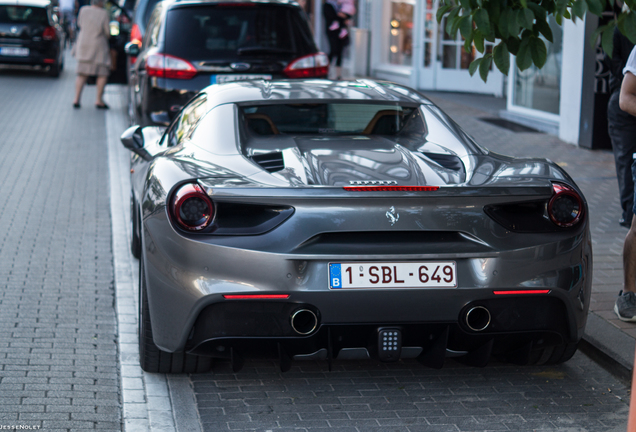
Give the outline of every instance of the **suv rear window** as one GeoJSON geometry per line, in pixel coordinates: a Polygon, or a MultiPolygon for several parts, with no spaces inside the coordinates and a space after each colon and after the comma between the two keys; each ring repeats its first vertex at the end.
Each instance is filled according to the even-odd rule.
{"type": "Polygon", "coordinates": [[[218,58],[222,60],[235,60],[248,56],[303,55],[315,52],[312,41],[307,39],[307,32],[300,29],[308,26],[299,9],[279,6],[250,4],[252,5],[238,7],[205,5],[194,7],[179,7],[169,11],[166,24],[166,53],[189,59],[199,59],[218,58]]]}
{"type": "Polygon", "coordinates": [[[0,5],[0,23],[10,24],[19,23],[31,23],[48,24],[48,18],[46,9],[39,7],[4,5],[0,5]]]}

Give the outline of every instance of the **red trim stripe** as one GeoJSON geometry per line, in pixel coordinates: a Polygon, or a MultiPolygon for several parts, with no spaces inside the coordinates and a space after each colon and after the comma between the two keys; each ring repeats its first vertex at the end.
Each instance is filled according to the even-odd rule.
{"type": "Polygon", "coordinates": [[[236,300],[255,299],[288,299],[291,295],[283,294],[258,294],[254,295],[222,295],[226,299],[236,300]]]}
{"type": "Polygon", "coordinates": [[[344,186],[343,188],[348,191],[357,192],[385,191],[402,191],[406,192],[417,191],[436,191],[440,188],[437,186],[344,186]]]}
{"type": "Polygon", "coordinates": [[[547,289],[545,290],[508,290],[494,291],[492,292],[496,295],[515,295],[536,294],[546,294],[550,293],[551,290],[547,289]]]}

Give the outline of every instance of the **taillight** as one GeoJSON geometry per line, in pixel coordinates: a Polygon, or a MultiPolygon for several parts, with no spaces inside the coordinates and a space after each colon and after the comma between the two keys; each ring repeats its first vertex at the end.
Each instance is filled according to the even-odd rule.
{"type": "Polygon", "coordinates": [[[142,43],[142,35],[138,25],[134,24],[131,30],[130,37],[130,42],[132,42],[138,44],[141,49],[142,43]]]}
{"type": "Polygon", "coordinates": [[[572,227],[581,221],[583,212],[583,202],[581,197],[574,189],[567,185],[560,183],[553,183],[553,195],[548,203],[548,215],[553,223],[560,227],[572,227]]]}
{"type": "Polygon", "coordinates": [[[162,78],[185,79],[191,79],[197,74],[197,70],[192,64],[187,61],[170,55],[162,54],[153,54],[148,56],[146,63],[146,71],[149,76],[162,78]]]}
{"type": "Polygon", "coordinates": [[[323,53],[317,53],[298,58],[289,63],[283,72],[288,78],[327,78],[329,67],[329,59],[327,55],[323,53]]]}
{"type": "Polygon", "coordinates": [[[45,28],[43,32],[42,37],[44,40],[52,40],[56,39],[57,35],[56,34],[55,28],[51,26],[45,28]]]}
{"type": "Polygon", "coordinates": [[[190,231],[200,231],[209,225],[214,218],[215,213],[213,203],[209,197],[197,183],[187,183],[180,187],[173,196],[171,209],[174,219],[181,228],[190,231]]]}
{"type": "MultiPolygon", "coordinates": [[[[130,34],[130,42],[137,44],[141,50],[142,45],[142,35],[138,25],[136,24],[135,23],[132,27],[130,34]]],[[[137,56],[129,56],[130,64],[132,65],[136,63],[137,56]]]]}

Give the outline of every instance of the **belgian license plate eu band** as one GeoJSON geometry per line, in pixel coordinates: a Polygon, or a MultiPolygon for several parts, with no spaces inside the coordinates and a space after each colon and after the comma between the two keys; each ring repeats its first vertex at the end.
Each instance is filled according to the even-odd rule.
{"type": "Polygon", "coordinates": [[[255,74],[229,74],[227,75],[211,75],[210,84],[219,84],[236,81],[249,80],[258,80],[256,79],[271,80],[273,75],[255,74]]]}
{"type": "Polygon", "coordinates": [[[423,262],[357,263],[329,263],[329,283],[330,289],[354,289],[377,288],[457,288],[456,263],[453,261],[440,261],[438,262],[423,262]]]}
{"type": "Polygon", "coordinates": [[[16,47],[0,47],[0,55],[11,56],[25,57],[29,55],[29,50],[28,48],[16,47]]]}

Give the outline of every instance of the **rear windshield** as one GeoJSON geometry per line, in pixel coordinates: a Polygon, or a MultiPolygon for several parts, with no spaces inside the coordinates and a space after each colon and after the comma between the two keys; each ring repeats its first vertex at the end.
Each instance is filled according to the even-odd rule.
{"type": "Polygon", "coordinates": [[[285,104],[250,106],[245,106],[241,108],[244,123],[251,132],[257,135],[300,134],[347,134],[384,135],[423,134],[425,130],[425,125],[418,108],[393,105],[323,103],[321,104],[285,104]]]}
{"type": "Polygon", "coordinates": [[[46,9],[40,7],[24,6],[0,5],[0,23],[9,24],[37,23],[40,24],[48,24],[48,18],[46,9]]]}
{"type": "Polygon", "coordinates": [[[315,53],[305,18],[300,9],[280,6],[252,4],[248,6],[235,7],[206,5],[197,7],[176,8],[168,12],[166,27],[166,52],[187,59],[205,59],[236,60],[247,57],[261,56],[270,57],[279,55],[284,56],[315,53]]]}

